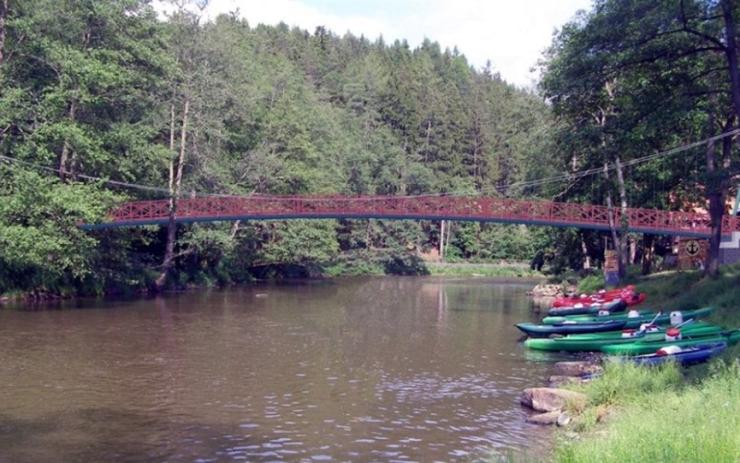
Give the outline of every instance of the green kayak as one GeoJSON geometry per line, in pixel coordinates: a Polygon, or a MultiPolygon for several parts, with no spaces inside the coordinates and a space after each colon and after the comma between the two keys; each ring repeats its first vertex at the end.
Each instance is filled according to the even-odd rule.
{"type": "MultiPolygon", "coordinates": [[[[565,322],[586,323],[592,323],[602,321],[627,320],[627,324],[624,328],[638,328],[643,323],[648,323],[656,317],[657,312],[651,311],[641,311],[639,317],[629,318],[626,313],[603,316],[592,316],[584,315],[560,317],[545,317],[541,323],[548,325],[555,324],[561,324],[565,322]]],[[[701,318],[709,315],[714,309],[710,307],[686,311],[681,311],[684,320],[701,318]]],[[[655,323],[660,324],[667,324],[670,320],[670,312],[666,311],[656,319],[655,323]]]]}
{"type": "MultiPolygon", "coordinates": [[[[599,351],[602,346],[627,343],[633,343],[637,341],[662,341],[664,337],[664,328],[659,331],[654,333],[648,333],[640,337],[623,337],[622,331],[615,331],[599,333],[577,334],[554,338],[529,339],[524,342],[525,346],[531,349],[549,351],[568,351],[572,352],[583,351],[599,351]]],[[[722,327],[705,323],[695,323],[684,326],[681,330],[684,336],[700,337],[705,336],[716,336],[722,334],[722,327]]]]}
{"type": "Polygon", "coordinates": [[[734,330],[732,331],[724,332],[718,335],[693,337],[685,336],[682,340],[672,341],[656,340],[658,341],[644,340],[627,343],[605,345],[600,349],[607,354],[620,355],[638,355],[654,353],[660,348],[668,346],[675,346],[686,347],[724,342],[730,344],[734,344],[740,341],[740,330],[734,330]]]}

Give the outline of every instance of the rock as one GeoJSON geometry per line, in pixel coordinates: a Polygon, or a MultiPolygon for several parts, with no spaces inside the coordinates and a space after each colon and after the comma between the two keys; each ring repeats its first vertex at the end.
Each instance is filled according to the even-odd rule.
{"type": "Polygon", "coordinates": [[[539,297],[549,297],[551,298],[561,296],[563,295],[563,290],[561,285],[541,283],[535,286],[531,291],[531,295],[539,297]]]}
{"type": "Polygon", "coordinates": [[[526,421],[530,423],[541,425],[552,425],[557,423],[561,412],[556,410],[557,411],[553,411],[539,414],[532,415],[527,417],[526,421]]]}
{"type": "Polygon", "coordinates": [[[586,404],[586,396],[580,393],[563,389],[539,387],[540,388],[528,388],[524,390],[520,400],[521,404],[538,411],[547,412],[563,409],[566,405],[570,405],[579,410],[583,409],[586,404]]]}
{"type": "Polygon", "coordinates": [[[560,413],[556,421],[557,426],[560,427],[564,427],[568,425],[571,421],[571,417],[568,413],[562,412],[564,413],[560,413]]]}
{"type": "Polygon", "coordinates": [[[602,367],[591,362],[579,361],[564,361],[555,363],[554,368],[556,375],[569,376],[581,376],[594,374],[602,372],[602,367]]]}

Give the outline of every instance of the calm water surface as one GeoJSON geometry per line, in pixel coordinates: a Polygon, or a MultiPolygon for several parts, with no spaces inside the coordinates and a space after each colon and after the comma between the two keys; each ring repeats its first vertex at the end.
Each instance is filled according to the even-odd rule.
{"type": "Polygon", "coordinates": [[[179,293],[160,298],[122,302],[90,302],[56,310],[0,310],[0,462],[147,461],[197,462],[216,461],[469,461],[491,449],[506,452],[540,447],[549,440],[549,431],[524,422],[525,413],[516,400],[523,387],[543,384],[550,365],[525,354],[512,323],[533,318],[526,292],[533,284],[508,284],[485,280],[394,277],[297,284],[258,285],[241,289],[179,293]]]}

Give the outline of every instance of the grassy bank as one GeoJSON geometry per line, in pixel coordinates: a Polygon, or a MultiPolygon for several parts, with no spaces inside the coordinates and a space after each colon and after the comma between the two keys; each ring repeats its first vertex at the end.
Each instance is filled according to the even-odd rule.
{"type": "Polygon", "coordinates": [[[564,434],[560,436],[555,453],[555,460],[559,462],[621,462],[643,461],[648,462],[736,462],[740,451],[740,378],[740,363],[734,361],[729,363],[715,363],[710,374],[694,384],[687,383],[678,367],[672,364],[661,368],[643,368],[625,364],[608,364],[604,376],[581,390],[588,395],[590,407],[576,420],[575,429],[581,433],[576,437],[564,434]]]}
{"type": "Polygon", "coordinates": [[[418,258],[402,258],[340,260],[323,267],[321,273],[326,276],[333,277],[368,275],[424,275],[462,277],[494,277],[517,278],[546,278],[542,273],[531,269],[528,263],[516,262],[456,262],[446,263],[424,261],[418,258]]]}
{"type": "Polygon", "coordinates": [[[544,278],[544,275],[540,272],[531,269],[527,263],[508,262],[500,263],[427,263],[426,265],[431,275],[446,276],[493,277],[534,278],[544,278]]]}
{"type": "MultiPolygon", "coordinates": [[[[733,346],[722,357],[709,364],[682,369],[674,365],[652,368],[607,362],[604,376],[586,385],[572,387],[587,394],[590,406],[575,419],[572,428],[559,435],[553,458],[558,462],[614,462],[637,461],[666,462],[736,462],[740,453],[740,377],[740,346],[733,346]]],[[[699,272],[667,272],[644,277],[634,277],[630,280],[649,295],[649,306],[669,310],[714,306],[715,312],[709,320],[731,328],[740,327],[740,265],[723,268],[721,277],[715,280],[704,279],[699,272]]]]}

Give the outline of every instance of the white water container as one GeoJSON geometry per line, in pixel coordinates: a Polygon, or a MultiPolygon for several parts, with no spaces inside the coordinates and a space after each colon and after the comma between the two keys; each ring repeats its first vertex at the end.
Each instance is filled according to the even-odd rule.
{"type": "Polygon", "coordinates": [[[679,325],[679,324],[683,323],[683,319],[682,312],[680,311],[674,311],[670,313],[670,324],[673,326],[679,325]]]}
{"type": "Polygon", "coordinates": [[[640,325],[639,331],[643,331],[647,333],[651,333],[659,331],[659,327],[656,325],[648,323],[644,323],[640,325]]]}
{"type": "Polygon", "coordinates": [[[630,310],[627,315],[628,318],[638,318],[640,315],[639,311],[635,310],[630,310]]]}

